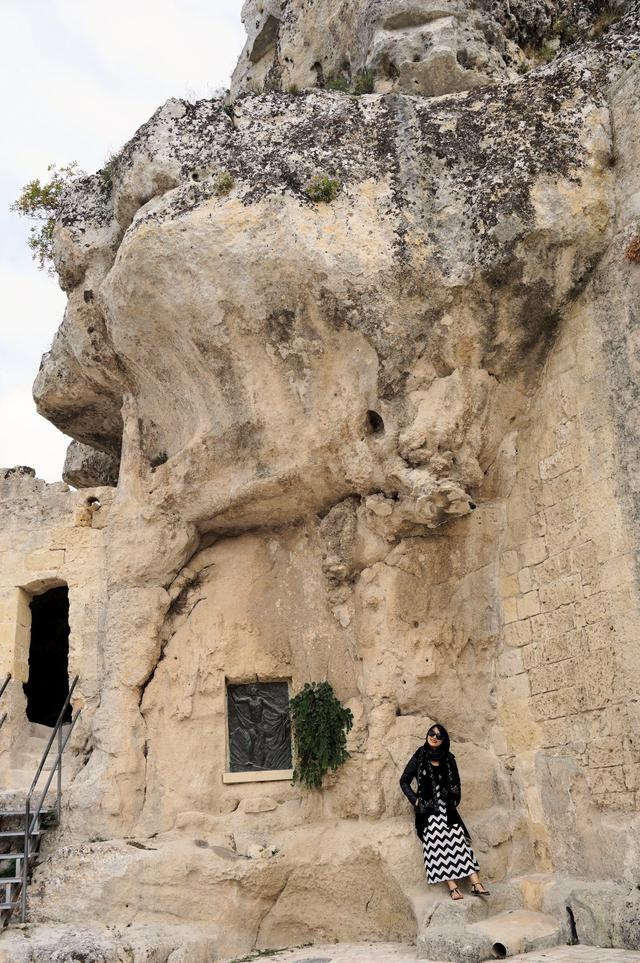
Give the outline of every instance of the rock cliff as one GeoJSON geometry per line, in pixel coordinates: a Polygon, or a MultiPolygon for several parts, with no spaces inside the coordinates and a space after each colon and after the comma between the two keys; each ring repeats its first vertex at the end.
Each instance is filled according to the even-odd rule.
{"type": "Polygon", "coordinates": [[[81,722],[85,759],[70,788],[61,873],[55,854],[38,869],[34,919],[153,920],[158,913],[213,926],[220,955],[317,939],[412,938],[422,920],[426,882],[399,774],[433,718],[448,725],[463,781],[463,809],[480,861],[504,906],[553,907],[558,879],[587,877],[618,882],[611,906],[624,905],[638,856],[639,726],[632,689],[639,676],[635,466],[638,267],[623,254],[640,225],[638,158],[638,4],[565,6],[552,2],[247,2],[242,9],[248,35],[228,99],[166,102],[136,133],[109,169],[73,183],[55,229],[55,263],[68,299],[65,317],[33,387],[40,412],[75,440],[65,475],[77,485],[118,484],[100,520],[103,584],[96,606],[94,695],[81,722]],[[329,680],[355,716],[350,762],[318,794],[284,783],[226,784],[225,682],[254,679],[329,680]]]}

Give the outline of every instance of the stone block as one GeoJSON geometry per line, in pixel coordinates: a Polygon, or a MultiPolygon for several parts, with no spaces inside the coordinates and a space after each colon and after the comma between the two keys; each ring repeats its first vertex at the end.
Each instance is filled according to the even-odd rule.
{"type": "Polygon", "coordinates": [[[535,585],[532,575],[532,571],[528,566],[520,570],[518,574],[518,586],[520,593],[526,594],[534,589],[535,585]]]}
{"type": "Polygon", "coordinates": [[[517,573],[519,566],[518,552],[514,550],[508,550],[510,551],[503,552],[500,558],[500,563],[502,567],[507,575],[513,575],[517,573]]]}
{"type": "Polygon", "coordinates": [[[540,587],[559,578],[564,573],[570,571],[569,557],[567,552],[561,552],[557,554],[549,557],[531,569],[532,573],[532,581],[535,587],[540,587]]]}
{"type": "Polygon", "coordinates": [[[507,625],[515,621],[519,618],[518,613],[517,598],[508,598],[502,600],[503,622],[507,625]]]}
{"type": "Polygon", "coordinates": [[[567,661],[553,663],[530,669],[529,674],[530,685],[532,694],[535,695],[544,692],[554,691],[563,687],[571,684],[572,678],[573,660],[565,660],[567,661]]]}
{"type": "Polygon", "coordinates": [[[566,718],[547,720],[540,724],[540,743],[543,748],[559,747],[566,746],[570,739],[570,733],[566,718]]]}
{"type": "Polygon", "coordinates": [[[542,613],[532,618],[532,628],[533,636],[541,640],[549,640],[570,631],[575,627],[576,619],[575,606],[572,604],[558,608],[554,611],[542,613]]]}
{"type": "Polygon", "coordinates": [[[506,644],[515,647],[525,645],[532,639],[532,625],[530,620],[515,621],[505,625],[504,630],[504,636],[506,644]]]}
{"type": "Polygon", "coordinates": [[[540,611],[540,601],[537,589],[517,599],[517,611],[519,619],[525,619],[538,614],[540,611]]]}
{"type": "Polygon", "coordinates": [[[557,450],[550,455],[539,462],[539,475],[542,480],[554,478],[572,469],[578,464],[579,460],[577,453],[577,446],[574,444],[568,444],[557,450]]]}
{"type": "Polygon", "coordinates": [[[513,575],[509,575],[500,577],[500,593],[503,599],[516,596],[520,593],[519,582],[517,577],[513,575]]]}
{"type": "Polygon", "coordinates": [[[625,781],[625,776],[622,765],[617,767],[593,769],[587,769],[584,773],[587,784],[592,793],[624,792],[627,788],[625,781]]]}
{"type": "Polygon", "coordinates": [[[572,602],[581,600],[583,596],[580,573],[575,573],[570,575],[565,575],[558,579],[547,583],[539,589],[539,594],[541,605],[543,609],[554,609],[572,602]]]}
{"type": "Polygon", "coordinates": [[[64,550],[55,550],[39,549],[26,556],[25,561],[25,568],[29,571],[53,571],[58,569],[64,562],[64,550]]]}
{"type": "Polygon", "coordinates": [[[584,625],[606,619],[615,614],[615,603],[611,592],[600,591],[582,600],[579,610],[579,618],[580,624],[584,625]]]}
{"type": "Polygon", "coordinates": [[[584,483],[583,470],[580,466],[561,475],[545,481],[542,484],[545,507],[550,507],[572,496],[581,489],[584,483]]]}
{"type": "Polygon", "coordinates": [[[538,564],[546,558],[547,552],[545,541],[543,537],[537,537],[526,540],[518,546],[518,551],[522,567],[525,567],[538,564]]]}
{"type": "Polygon", "coordinates": [[[539,665],[544,661],[543,655],[543,651],[541,643],[534,642],[522,647],[522,653],[523,665],[526,671],[527,670],[539,665]]]}
{"type": "Polygon", "coordinates": [[[532,697],[531,702],[532,714],[536,720],[560,718],[574,713],[577,709],[577,699],[578,695],[576,686],[570,686],[550,692],[546,692],[532,697]]]}
{"type": "Polygon", "coordinates": [[[623,748],[620,743],[619,739],[612,737],[604,737],[593,742],[589,745],[588,750],[589,764],[590,768],[608,767],[622,764],[623,758],[623,748]]]}
{"type": "Polygon", "coordinates": [[[547,639],[540,643],[541,649],[541,661],[545,663],[551,663],[560,662],[570,658],[575,655],[585,651],[586,647],[581,646],[579,642],[581,638],[581,630],[571,630],[565,634],[549,639],[547,639]]]}
{"type": "Polygon", "coordinates": [[[500,676],[508,677],[516,675],[524,671],[523,659],[520,648],[510,648],[501,655],[498,660],[498,672],[500,676]]]}
{"type": "Polygon", "coordinates": [[[429,926],[418,935],[416,952],[418,959],[445,961],[452,963],[479,963],[494,957],[491,940],[486,934],[474,933],[465,926],[447,925],[449,926],[429,926]]]}
{"type": "Polygon", "coordinates": [[[601,796],[601,808],[605,811],[636,813],[636,808],[635,795],[634,791],[628,791],[626,792],[609,792],[601,796]]]}

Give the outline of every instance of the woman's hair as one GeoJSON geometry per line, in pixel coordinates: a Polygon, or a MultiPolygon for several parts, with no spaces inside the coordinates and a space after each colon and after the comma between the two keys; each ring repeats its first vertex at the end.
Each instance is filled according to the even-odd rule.
{"type": "Polygon", "coordinates": [[[436,757],[444,757],[450,752],[450,737],[445,727],[440,722],[434,722],[427,731],[427,735],[425,735],[425,745],[430,751],[431,749],[428,743],[427,738],[429,731],[436,726],[440,731],[442,736],[442,740],[439,747],[436,749],[435,753],[431,752],[430,755],[436,755],[436,757]]]}

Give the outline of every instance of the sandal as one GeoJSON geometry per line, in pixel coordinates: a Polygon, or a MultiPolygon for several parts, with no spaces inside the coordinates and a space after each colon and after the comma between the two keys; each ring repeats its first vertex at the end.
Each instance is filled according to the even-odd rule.
{"type": "Polygon", "coordinates": [[[449,889],[451,899],[455,901],[459,900],[464,898],[457,886],[454,887],[449,889]],[[454,897],[454,893],[457,893],[458,895],[454,897]]]}
{"type": "Polygon", "coordinates": [[[474,883],[471,890],[472,894],[478,896],[486,896],[490,895],[490,892],[484,888],[483,884],[479,883],[474,883]],[[482,889],[478,889],[477,887],[482,887],[482,889]]]}

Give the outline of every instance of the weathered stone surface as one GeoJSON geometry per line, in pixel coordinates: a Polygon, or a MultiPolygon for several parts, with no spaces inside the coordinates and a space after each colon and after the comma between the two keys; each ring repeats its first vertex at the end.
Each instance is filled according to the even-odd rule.
{"type": "Polygon", "coordinates": [[[68,447],[63,470],[63,480],[77,488],[95,487],[101,485],[113,486],[117,484],[119,468],[119,459],[111,454],[99,451],[88,446],[74,441],[68,447]]]}
{"type": "MultiPolygon", "coordinates": [[[[28,671],[29,595],[66,582],[71,590],[70,668],[80,674],[76,703],[83,706],[62,828],[48,839],[30,891],[33,920],[153,923],[161,914],[211,928],[222,958],[294,942],[414,936],[426,912],[452,926],[439,888],[427,888],[411,813],[397,783],[403,767],[435,718],[448,726],[463,781],[462,813],[499,908],[540,910],[557,874],[634,885],[639,857],[638,653],[636,384],[638,268],[624,256],[638,218],[638,66],[628,68],[638,29],[636,5],[626,5],[626,20],[519,79],[429,99],[395,90],[357,97],[325,90],[240,97],[235,103],[167,101],[124,147],[110,183],[104,172],[73,184],[55,231],[56,264],[69,301],[63,324],[35,382],[39,409],[81,444],[123,457],[117,487],[70,492],[14,470],[2,475],[0,545],[7,563],[0,588],[3,665],[16,671],[0,762],[5,768],[25,722],[22,683],[28,671]],[[324,678],[353,713],[349,762],[313,794],[286,780],[229,783],[225,684],[288,680],[291,690],[324,678]],[[331,203],[312,202],[305,189],[316,173],[333,176],[341,188],[331,203]]],[[[632,946],[634,910],[599,901],[584,931],[632,946]]],[[[538,4],[512,4],[513,21],[493,14],[510,43],[534,42],[538,4]]],[[[255,47],[268,59],[273,23],[255,47]]]]}
{"type": "MultiPolygon", "coordinates": [[[[553,0],[497,0],[479,3],[457,0],[437,3],[432,0],[319,0],[313,3],[289,3],[282,0],[245,0],[241,14],[248,38],[232,79],[232,94],[340,85],[350,90],[401,91],[412,95],[437,96],[497,82],[517,79],[519,73],[578,40],[600,39],[603,24],[614,18],[603,19],[603,4],[587,0],[569,5],[553,0]]],[[[625,27],[614,25],[606,40],[625,41],[625,27]]],[[[619,3],[609,9],[622,13],[627,4],[619,3]]]]}
{"type": "Polygon", "coordinates": [[[215,958],[215,942],[203,927],[154,925],[136,926],[121,930],[106,927],[96,920],[88,926],[44,926],[31,928],[26,931],[4,931],[0,939],[0,959],[1,963],[65,963],[80,961],[84,963],[120,963],[124,960],[138,963],[209,963],[215,958]]]}
{"type": "Polygon", "coordinates": [[[582,943],[605,947],[639,948],[640,944],[640,894],[636,887],[608,881],[560,879],[549,887],[545,895],[545,905],[559,917],[564,907],[566,913],[571,910],[570,924],[574,929],[574,936],[582,943]]]}
{"type": "Polygon", "coordinates": [[[487,935],[471,930],[467,927],[450,925],[448,926],[430,927],[418,937],[417,950],[418,959],[450,961],[454,963],[477,963],[494,958],[491,940],[487,935]]]}

